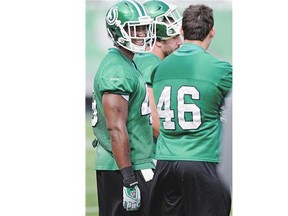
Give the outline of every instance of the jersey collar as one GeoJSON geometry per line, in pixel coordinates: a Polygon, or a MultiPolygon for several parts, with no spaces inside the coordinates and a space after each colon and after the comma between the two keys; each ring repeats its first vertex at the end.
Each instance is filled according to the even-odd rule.
{"type": "Polygon", "coordinates": [[[199,45],[191,43],[183,43],[183,44],[176,52],[176,54],[181,54],[179,55],[186,53],[192,53],[190,52],[196,53],[201,52],[205,52],[205,49],[203,48],[199,45]]]}

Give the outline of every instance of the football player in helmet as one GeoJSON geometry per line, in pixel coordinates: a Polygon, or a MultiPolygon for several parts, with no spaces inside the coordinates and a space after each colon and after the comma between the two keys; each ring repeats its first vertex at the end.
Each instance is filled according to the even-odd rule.
{"type": "Polygon", "coordinates": [[[141,72],[145,80],[148,85],[148,89],[149,99],[151,110],[152,122],[154,141],[156,142],[159,132],[160,125],[158,116],[154,100],[153,90],[151,84],[151,76],[152,72],[163,59],[169,55],[174,51],[179,48],[182,43],[182,40],[180,36],[180,32],[182,17],[176,7],[178,6],[162,1],[149,0],[143,3],[149,14],[153,19],[156,26],[156,39],[154,47],[152,49],[151,53],[140,53],[134,56],[134,60],[138,68],[141,72]]]}
{"type": "Polygon", "coordinates": [[[95,170],[96,168],[97,185],[99,209],[99,216],[147,216],[147,205],[154,165],[152,158],[154,147],[152,129],[150,119],[150,110],[148,100],[147,86],[140,73],[137,69],[132,59],[135,53],[144,52],[153,46],[153,28],[153,20],[148,14],[144,6],[140,3],[134,0],[122,0],[110,8],[106,15],[106,27],[109,38],[114,42],[114,47],[110,48],[104,58],[101,62],[94,79],[92,111],[93,109],[92,125],[95,138],[93,145],[96,149],[95,170]]]}
{"type": "Polygon", "coordinates": [[[120,2],[114,6],[109,9],[106,15],[106,27],[108,34],[109,38],[114,42],[116,46],[120,46],[134,53],[147,51],[151,51],[146,49],[147,45],[151,48],[153,47],[152,43],[155,36],[155,29],[153,25],[153,21],[139,2],[126,0],[125,2],[120,2]],[[147,32],[145,34],[137,33],[137,30],[142,28],[147,28],[147,32]]]}

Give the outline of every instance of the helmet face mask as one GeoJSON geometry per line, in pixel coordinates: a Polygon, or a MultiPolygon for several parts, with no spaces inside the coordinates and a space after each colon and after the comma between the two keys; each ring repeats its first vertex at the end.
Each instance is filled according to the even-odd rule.
{"type": "Polygon", "coordinates": [[[152,50],[153,46],[153,42],[155,38],[155,29],[153,19],[147,14],[146,10],[142,5],[135,1],[131,0],[125,0],[118,3],[109,9],[106,15],[106,27],[109,37],[115,44],[120,46],[134,53],[143,52],[148,52],[152,50]],[[148,46],[149,50],[145,51],[148,46]]]}
{"type": "Polygon", "coordinates": [[[156,30],[153,27],[153,21],[150,17],[146,17],[144,22],[142,18],[141,22],[131,22],[133,21],[124,24],[123,31],[122,33],[124,37],[119,40],[123,39],[123,42],[126,41],[126,43],[120,43],[120,47],[121,46],[123,46],[121,44],[126,44],[126,48],[133,52],[137,53],[140,52],[147,52],[146,49],[148,47],[152,49],[153,46],[152,41],[153,43],[153,38],[155,38],[155,33],[153,35],[153,29],[156,30]],[[126,38],[127,40],[124,39],[126,38]]]}
{"type": "Polygon", "coordinates": [[[145,2],[144,3],[144,7],[145,6],[149,14],[154,20],[154,22],[156,26],[156,32],[157,38],[161,39],[162,40],[167,40],[175,36],[180,34],[180,30],[182,22],[182,17],[178,11],[176,5],[169,4],[169,5],[163,1],[157,1],[149,0],[145,2]]]}

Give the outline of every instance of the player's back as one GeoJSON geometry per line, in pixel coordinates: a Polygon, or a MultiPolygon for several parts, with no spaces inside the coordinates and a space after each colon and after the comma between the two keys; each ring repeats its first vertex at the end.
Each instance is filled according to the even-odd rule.
{"type": "Polygon", "coordinates": [[[220,137],[218,132],[221,130],[220,117],[220,112],[224,97],[230,89],[232,84],[232,68],[230,64],[216,59],[199,46],[191,44],[183,44],[182,47],[162,61],[156,70],[153,79],[153,84],[154,94],[161,122],[161,132],[156,147],[156,159],[167,159],[190,160],[218,162],[220,137]]]}

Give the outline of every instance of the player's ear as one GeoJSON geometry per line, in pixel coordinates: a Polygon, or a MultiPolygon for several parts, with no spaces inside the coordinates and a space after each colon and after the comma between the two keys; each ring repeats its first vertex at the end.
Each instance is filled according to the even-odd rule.
{"type": "Polygon", "coordinates": [[[184,35],[184,33],[181,25],[180,29],[180,33],[183,37],[184,35]]]}
{"type": "Polygon", "coordinates": [[[213,38],[215,35],[216,31],[215,30],[215,26],[213,26],[209,33],[211,35],[209,36],[213,38]]]}
{"type": "Polygon", "coordinates": [[[155,46],[156,45],[158,47],[162,47],[162,45],[161,41],[156,40],[155,46]]]}

